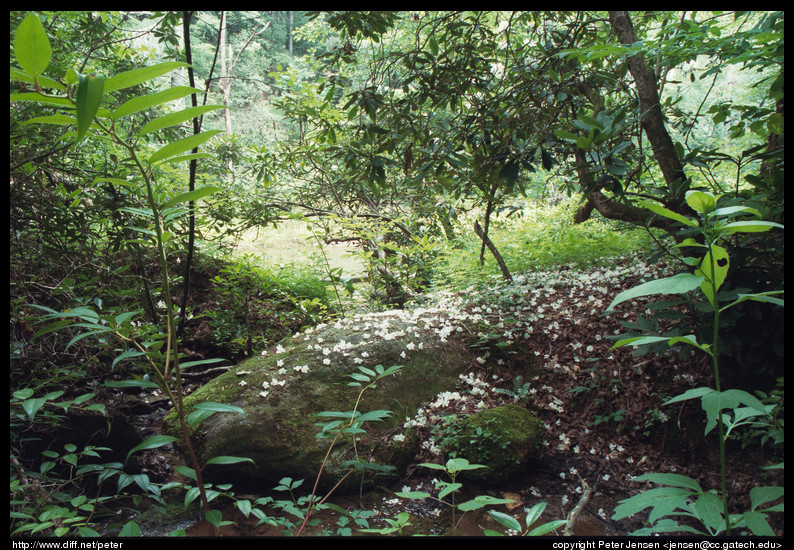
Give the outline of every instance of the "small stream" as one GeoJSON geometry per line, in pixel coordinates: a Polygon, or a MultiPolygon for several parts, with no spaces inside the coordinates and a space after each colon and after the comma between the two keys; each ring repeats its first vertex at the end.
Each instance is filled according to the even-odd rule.
{"type": "MultiPolygon", "coordinates": [[[[332,496],[328,502],[354,516],[366,511],[365,525],[357,525],[336,511],[329,509],[312,512],[312,520],[320,520],[319,525],[307,526],[301,536],[315,536],[347,534],[373,536],[378,534],[359,532],[362,527],[381,528],[390,526],[388,519],[394,520],[401,513],[406,512],[411,515],[408,523],[401,532],[391,535],[452,536],[483,536],[486,529],[504,533],[506,529],[487,514],[488,509],[510,514],[523,523],[527,509],[537,502],[537,498],[514,488],[531,486],[531,479],[524,479],[511,483],[512,490],[503,489],[489,490],[481,488],[467,490],[465,485],[456,496],[457,502],[461,503],[482,494],[517,500],[516,504],[492,506],[464,513],[458,511],[455,518],[457,525],[453,530],[452,507],[430,499],[414,500],[395,497],[392,492],[406,490],[402,484],[397,484],[362,497],[342,495],[332,496]],[[341,524],[351,529],[346,532],[337,531],[341,524]]],[[[127,517],[124,521],[135,520],[145,537],[169,536],[173,531],[182,530],[187,537],[217,536],[214,527],[203,519],[196,505],[187,510],[183,507],[181,496],[176,496],[173,503],[165,509],[155,505],[136,517],[127,517]]],[[[295,536],[303,520],[272,506],[262,507],[269,517],[282,517],[293,523],[292,527],[262,523],[252,513],[247,517],[229,502],[221,508],[224,520],[233,522],[221,528],[220,535],[228,537],[272,537],[295,536]]],[[[605,536],[616,535],[605,523],[588,510],[580,515],[572,533],[576,536],[605,536]]],[[[421,483],[412,482],[409,490],[422,490],[430,492],[431,480],[426,480],[421,483]]],[[[238,492],[235,497],[253,502],[265,494],[243,494],[238,492]]],[[[273,491],[269,496],[276,500],[290,499],[289,493],[273,491]]],[[[558,518],[548,514],[553,507],[549,506],[539,522],[544,523],[558,518]]],[[[560,499],[556,495],[546,500],[560,499]]]]}

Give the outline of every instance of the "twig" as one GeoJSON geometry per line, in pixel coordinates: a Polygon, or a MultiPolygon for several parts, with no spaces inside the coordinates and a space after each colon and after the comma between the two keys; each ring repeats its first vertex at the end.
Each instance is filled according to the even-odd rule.
{"type": "Polygon", "coordinates": [[[582,483],[583,493],[576,506],[571,511],[568,516],[568,521],[563,532],[563,536],[571,536],[573,533],[573,528],[577,521],[579,516],[590,498],[594,488],[589,487],[586,481],[580,478],[582,483]]]}

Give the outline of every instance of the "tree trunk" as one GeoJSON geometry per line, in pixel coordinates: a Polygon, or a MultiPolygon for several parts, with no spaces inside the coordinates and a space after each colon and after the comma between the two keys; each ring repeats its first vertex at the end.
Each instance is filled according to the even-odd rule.
{"type": "Polygon", "coordinates": [[[498,264],[502,273],[504,279],[512,282],[512,277],[501,255],[496,247],[489,238],[483,231],[479,224],[479,222],[475,220],[474,227],[475,234],[482,240],[484,245],[488,247],[498,264]]]}
{"type": "MultiPolygon", "coordinates": [[[[229,100],[231,84],[232,64],[231,46],[227,44],[227,29],[226,25],[227,19],[227,12],[222,11],[220,22],[220,40],[221,74],[218,85],[222,93],[223,101],[223,105],[229,107],[229,100]],[[227,46],[228,48],[229,64],[227,69],[227,46]]],[[[232,135],[232,129],[230,109],[223,109],[224,114],[225,130],[227,135],[232,135]]]]}
{"type": "Polygon", "coordinates": [[[294,18],[294,11],[286,11],[287,18],[286,25],[286,48],[289,55],[292,56],[293,54],[293,47],[292,30],[294,18]]]}
{"type": "MultiPolygon", "coordinates": [[[[658,83],[655,74],[648,66],[643,54],[636,54],[627,59],[628,68],[634,80],[639,100],[639,104],[642,115],[641,125],[651,145],[655,159],[671,192],[671,202],[667,204],[670,209],[677,211],[684,203],[684,194],[688,187],[688,181],[672,140],[666,129],[657,88],[658,83]]],[[[638,40],[627,11],[609,11],[609,20],[622,45],[632,45],[638,40]]]]}
{"type": "MultiPolygon", "coordinates": [[[[639,53],[627,58],[627,64],[635,84],[642,116],[641,126],[651,146],[654,156],[670,192],[665,199],[665,206],[671,210],[686,214],[689,210],[684,199],[685,193],[689,187],[689,182],[676,152],[672,139],[666,129],[657,88],[658,81],[654,72],[649,68],[643,55],[639,53]]],[[[586,157],[585,152],[577,148],[574,153],[581,189],[593,189],[584,205],[580,207],[575,216],[575,222],[580,223],[588,219],[594,209],[607,218],[645,225],[651,217],[649,211],[608,198],[595,187],[586,157]]],[[[623,11],[609,11],[609,19],[612,27],[621,43],[627,45],[635,44],[638,40],[628,13],[623,11]]],[[[650,225],[670,230],[671,226],[670,219],[655,217],[650,225]]],[[[594,97],[591,90],[587,95],[593,105],[597,103],[603,104],[603,100],[594,97]]]]}

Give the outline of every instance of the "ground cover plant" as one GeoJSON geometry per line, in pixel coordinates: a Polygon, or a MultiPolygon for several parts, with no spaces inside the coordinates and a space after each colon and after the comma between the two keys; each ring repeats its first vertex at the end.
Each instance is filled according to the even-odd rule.
{"type": "MultiPolygon", "coordinates": [[[[11,12],[10,93],[10,534],[14,537],[194,535],[474,535],[607,534],[783,535],[784,415],[784,215],[783,12],[191,12],[11,12]],[[435,311],[458,324],[433,326],[442,339],[453,330],[464,332],[474,357],[456,384],[414,410],[360,410],[361,395],[408,370],[390,363],[354,372],[349,402],[319,414],[316,437],[356,445],[372,424],[394,418],[418,440],[416,455],[399,480],[390,466],[353,459],[348,476],[378,473],[373,492],[321,494],[314,479],[285,476],[268,491],[205,479],[205,473],[254,462],[226,451],[198,460],[193,433],[210,418],[243,418],[244,409],[219,399],[184,406],[184,398],[237,363],[327,324],[350,324],[362,314],[403,315],[435,311]],[[538,418],[543,439],[533,463],[503,482],[479,482],[488,462],[513,443],[491,420],[470,431],[467,419],[504,406],[538,418]],[[161,421],[170,410],[180,433],[164,435],[161,421]]],[[[322,363],[331,364],[343,343],[327,342],[322,363]]]]}

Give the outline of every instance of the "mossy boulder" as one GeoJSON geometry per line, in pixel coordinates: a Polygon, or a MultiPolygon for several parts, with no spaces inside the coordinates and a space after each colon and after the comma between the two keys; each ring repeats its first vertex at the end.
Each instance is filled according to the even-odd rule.
{"type": "Polygon", "coordinates": [[[448,425],[444,436],[441,441],[441,446],[452,455],[467,458],[470,463],[486,465],[486,468],[465,471],[462,475],[473,481],[489,483],[502,483],[521,471],[536,456],[542,440],[542,422],[525,408],[515,404],[506,404],[469,415],[448,425]]]}
{"type": "MultiPolygon", "coordinates": [[[[350,460],[394,466],[399,474],[414,456],[419,443],[414,433],[404,433],[403,422],[415,414],[420,405],[440,392],[452,389],[472,364],[474,356],[467,343],[469,318],[458,318],[441,309],[423,309],[412,311],[395,311],[358,316],[309,330],[286,339],[265,354],[255,356],[208,383],[184,400],[187,415],[197,403],[208,401],[236,405],[246,414],[216,413],[194,428],[191,436],[202,464],[214,456],[238,456],[252,459],[256,465],[241,463],[207,468],[208,479],[246,482],[270,488],[282,477],[313,480],[322,468],[321,486],[328,488],[337,483],[348,469],[345,463],[350,460]],[[355,448],[349,436],[338,440],[324,465],[332,438],[318,438],[318,423],[333,419],[318,417],[320,411],[353,411],[361,387],[350,387],[351,374],[360,373],[360,367],[375,369],[377,364],[384,367],[401,366],[399,373],[382,379],[375,387],[364,391],[356,410],[364,413],[375,410],[395,411],[387,420],[365,424],[366,433],[358,434],[355,448]]],[[[176,415],[173,409],[164,420],[164,433],[181,437],[176,415]]],[[[359,488],[361,476],[349,476],[341,489],[359,488]]]]}

